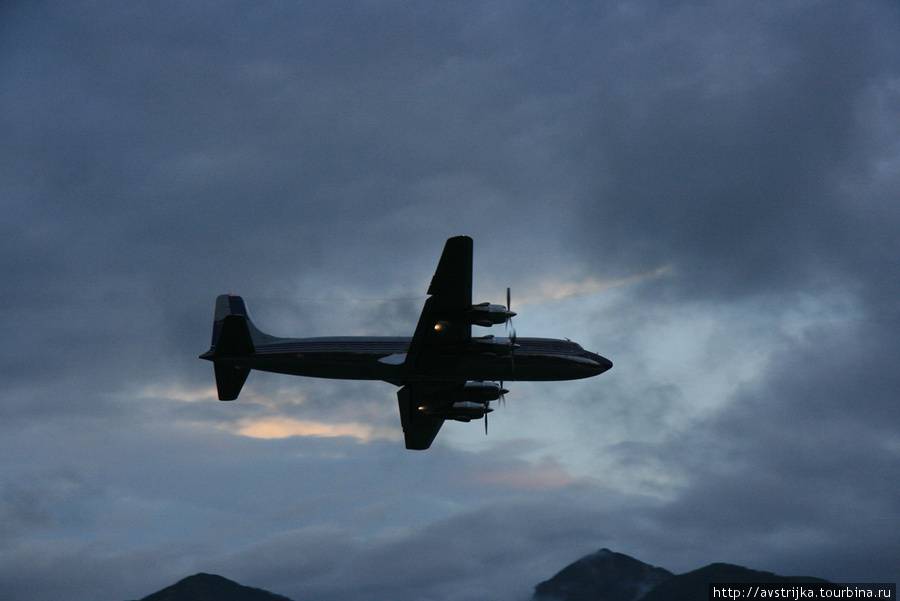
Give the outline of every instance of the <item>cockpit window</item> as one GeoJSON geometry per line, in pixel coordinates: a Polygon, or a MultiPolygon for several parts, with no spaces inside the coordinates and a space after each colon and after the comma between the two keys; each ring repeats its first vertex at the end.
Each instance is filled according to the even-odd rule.
{"type": "Polygon", "coordinates": [[[567,341],[565,348],[566,354],[579,354],[585,350],[577,343],[571,341],[567,341]]]}

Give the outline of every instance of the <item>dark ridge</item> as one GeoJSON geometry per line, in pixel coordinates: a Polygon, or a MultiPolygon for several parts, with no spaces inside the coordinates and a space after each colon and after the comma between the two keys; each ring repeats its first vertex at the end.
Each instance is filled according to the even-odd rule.
{"type": "Polygon", "coordinates": [[[673,577],[672,573],[664,569],[647,564],[624,554],[616,553],[604,548],[580,559],[566,567],[550,579],[535,586],[533,601],[637,601],[657,585],[673,577]]]}
{"type": "Polygon", "coordinates": [[[139,601],[291,601],[288,598],[256,588],[247,587],[217,575],[201,573],[183,579],[172,585],[143,598],[139,601]]]}
{"type": "Polygon", "coordinates": [[[709,591],[708,584],[713,583],[775,583],[779,584],[804,583],[825,583],[829,581],[816,578],[799,576],[780,576],[770,572],[758,571],[727,563],[714,563],[700,569],[676,576],[656,587],[639,601],[707,601],[709,597],[709,591]]]}

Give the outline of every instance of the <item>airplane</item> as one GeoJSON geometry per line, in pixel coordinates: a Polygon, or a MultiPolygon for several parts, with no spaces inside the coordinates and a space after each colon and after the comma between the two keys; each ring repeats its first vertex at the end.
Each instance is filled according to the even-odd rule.
{"type": "Polygon", "coordinates": [[[512,328],[507,337],[472,336],[472,325],[487,327],[504,324],[511,328],[510,292],[507,288],[507,306],[472,302],[473,239],[465,235],[448,239],[427,292],[428,296],[412,337],[346,337],[282,338],[265,334],[255,327],[240,296],[225,294],[217,296],[211,346],[200,358],[213,362],[219,401],[236,400],[251,370],[256,370],[310,377],[357,380],[382,380],[400,387],[397,396],[406,449],[428,450],[445,420],[468,421],[484,418],[486,431],[491,402],[505,399],[505,381],[556,381],[580,379],[598,375],[612,368],[612,362],[567,339],[518,338],[512,328]]]}

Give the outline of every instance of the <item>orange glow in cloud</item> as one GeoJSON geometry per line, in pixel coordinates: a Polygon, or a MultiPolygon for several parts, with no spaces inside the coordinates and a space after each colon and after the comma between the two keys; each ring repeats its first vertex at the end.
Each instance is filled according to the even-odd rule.
{"type": "Polygon", "coordinates": [[[528,293],[523,294],[517,306],[537,303],[560,300],[576,296],[584,295],[647,281],[661,277],[669,273],[669,267],[661,267],[648,272],[615,280],[600,280],[592,278],[576,281],[563,282],[557,281],[546,282],[528,293]]]}
{"type": "Polygon", "coordinates": [[[242,420],[233,431],[239,435],[264,439],[275,439],[293,436],[340,437],[352,437],[364,442],[379,439],[397,439],[397,434],[384,432],[370,425],[355,423],[339,423],[333,424],[304,420],[274,417],[254,420],[242,420]]]}

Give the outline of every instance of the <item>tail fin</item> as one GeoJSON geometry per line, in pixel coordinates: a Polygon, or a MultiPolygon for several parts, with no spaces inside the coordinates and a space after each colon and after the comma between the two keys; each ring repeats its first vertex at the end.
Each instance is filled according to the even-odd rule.
{"type": "Polygon", "coordinates": [[[217,297],[211,344],[210,349],[200,357],[214,362],[218,396],[220,400],[233,400],[237,398],[250,372],[250,368],[237,366],[219,359],[232,359],[254,354],[255,345],[274,338],[259,331],[251,321],[242,298],[234,295],[221,295],[217,297]]]}

